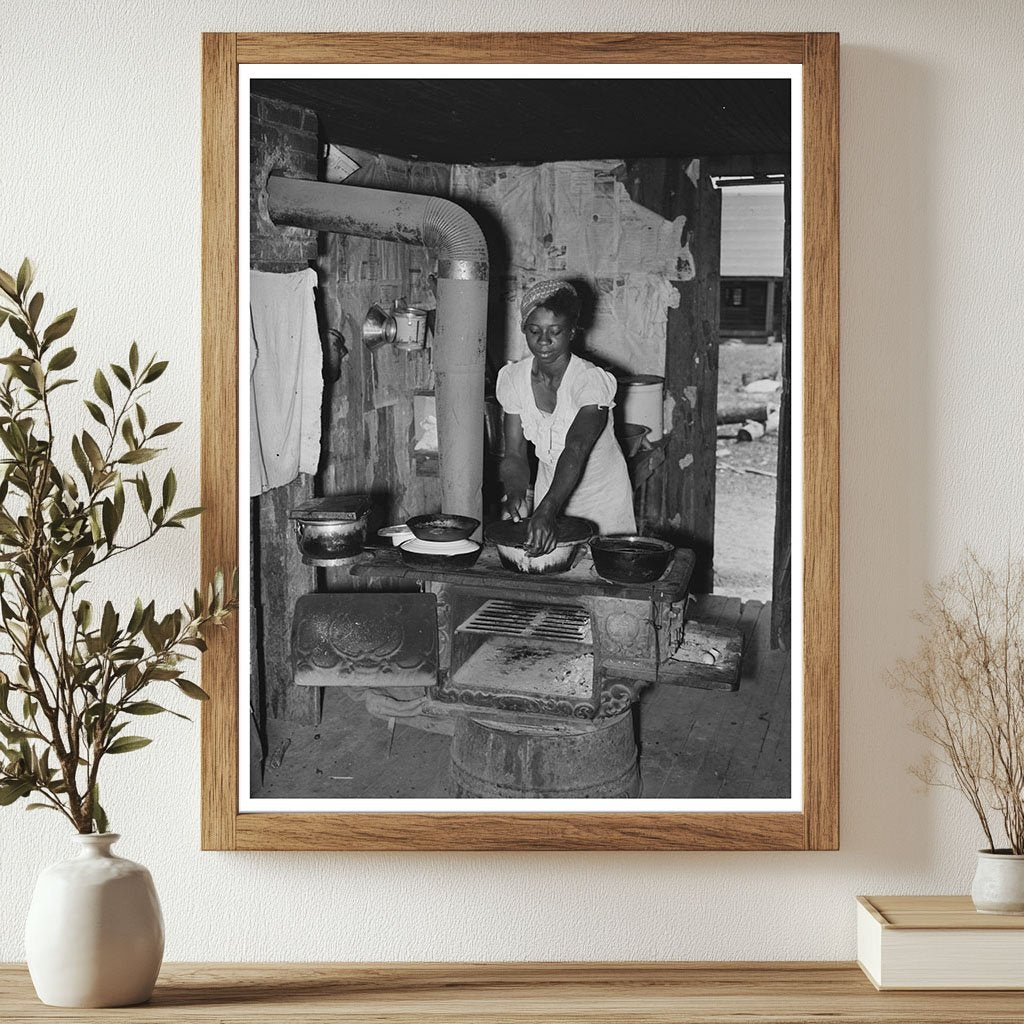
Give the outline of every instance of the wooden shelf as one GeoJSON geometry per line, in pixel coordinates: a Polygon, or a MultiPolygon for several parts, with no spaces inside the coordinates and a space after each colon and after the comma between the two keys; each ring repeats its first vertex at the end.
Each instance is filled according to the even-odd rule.
{"type": "Polygon", "coordinates": [[[150,1004],[119,1010],[58,1009],[38,1003],[24,965],[0,965],[0,1018],[7,1024],[44,1021],[127,1022],[133,1024],[272,1021],[276,1024],[324,1024],[334,1022],[445,1024],[614,1022],[618,1024],[711,1024],[772,1022],[776,1024],[897,1024],[1018,1024],[1024,1017],[1024,995],[1011,992],[877,992],[854,963],[688,964],[684,963],[488,964],[182,964],[166,964],[150,1004]]]}

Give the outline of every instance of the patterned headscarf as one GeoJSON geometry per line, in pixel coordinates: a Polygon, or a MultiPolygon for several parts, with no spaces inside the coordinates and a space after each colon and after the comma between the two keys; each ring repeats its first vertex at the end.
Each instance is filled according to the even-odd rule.
{"type": "Polygon", "coordinates": [[[578,294],[575,289],[569,282],[560,280],[544,280],[533,285],[525,292],[521,302],[521,329],[525,330],[526,321],[535,308],[541,305],[560,292],[570,292],[574,297],[578,294]]]}

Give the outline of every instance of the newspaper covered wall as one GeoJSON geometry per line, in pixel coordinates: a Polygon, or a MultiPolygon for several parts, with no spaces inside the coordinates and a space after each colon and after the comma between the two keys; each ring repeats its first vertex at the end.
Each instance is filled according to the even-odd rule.
{"type": "Polygon", "coordinates": [[[581,282],[594,296],[590,321],[586,325],[584,349],[610,368],[630,373],[664,374],[667,310],[679,304],[679,294],[670,282],[694,279],[694,258],[684,240],[685,216],[670,221],[633,202],[619,178],[624,165],[616,160],[483,167],[453,165],[450,196],[484,208],[502,228],[508,243],[508,272],[498,283],[505,313],[503,362],[520,358],[527,352],[519,324],[519,302],[524,290],[538,280],[552,277],[581,282]]]}

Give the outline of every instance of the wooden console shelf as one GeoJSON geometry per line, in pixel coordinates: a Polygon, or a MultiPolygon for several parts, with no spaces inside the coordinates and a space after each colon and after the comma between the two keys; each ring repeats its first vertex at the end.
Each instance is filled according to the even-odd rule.
{"type": "Polygon", "coordinates": [[[38,1003],[24,965],[0,965],[0,1019],[6,1024],[47,1021],[116,1022],[123,1024],[234,1022],[288,1024],[325,1024],[331,1022],[426,1024],[575,1024],[580,1021],[649,1024],[806,1024],[973,1024],[1019,1024],[1024,1018],[1024,992],[877,992],[854,963],[624,963],[569,964],[166,964],[150,1004],[117,1010],[61,1010],[38,1003]]]}

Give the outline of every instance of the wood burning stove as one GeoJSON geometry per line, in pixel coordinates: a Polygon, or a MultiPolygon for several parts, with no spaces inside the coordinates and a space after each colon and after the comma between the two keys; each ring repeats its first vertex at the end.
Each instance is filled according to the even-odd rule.
{"type": "Polygon", "coordinates": [[[585,721],[615,716],[629,707],[644,686],[656,682],[734,689],[739,681],[739,636],[710,635],[702,625],[698,644],[692,635],[698,627],[685,622],[687,590],[694,563],[693,552],[680,548],[664,578],[651,584],[616,585],[599,578],[587,553],[565,574],[529,577],[502,568],[493,549],[487,548],[472,568],[412,568],[403,563],[393,549],[378,549],[371,561],[354,565],[351,574],[397,590],[417,584],[422,593],[322,594],[298,602],[292,631],[296,682],[376,687],[393,692],[396,686],[409,686],[410,709],[428,720],[485,712],[489,718],[516,720],[522,717],[585,721]],[[334,652],[320,657],[315,674],[309,670],[312,637],[334,652]],[[393,630],[381,641],[379,622],[388,619],[403,626],[393,630]],[[373,656],[380,658],[381,674],[377,680],[367,673],[373,656]],[[424,647],[423,657],[417,656],[416,643],[424,647]],[[717,656],[705,665],[708,650],[717,656]]]}

